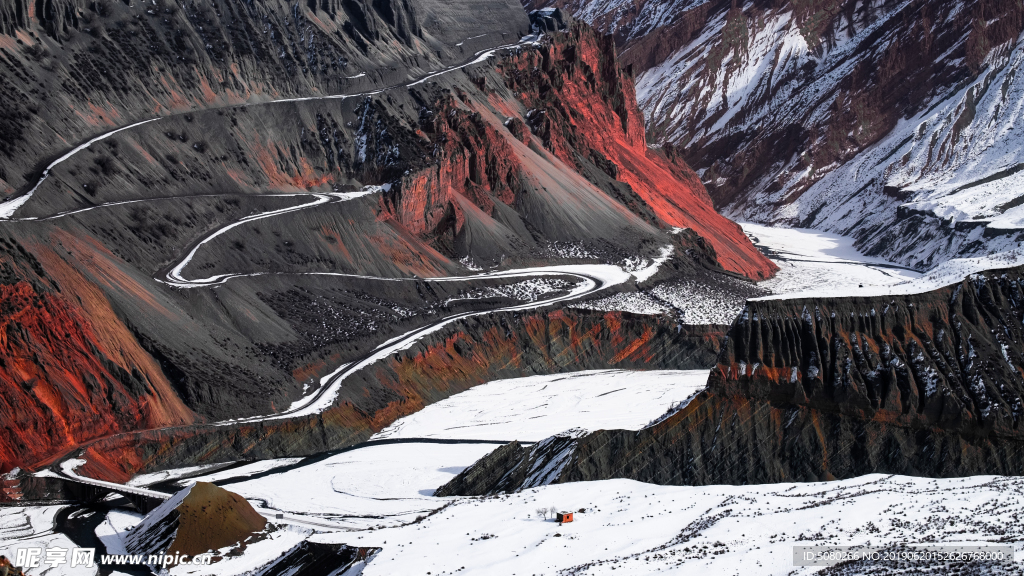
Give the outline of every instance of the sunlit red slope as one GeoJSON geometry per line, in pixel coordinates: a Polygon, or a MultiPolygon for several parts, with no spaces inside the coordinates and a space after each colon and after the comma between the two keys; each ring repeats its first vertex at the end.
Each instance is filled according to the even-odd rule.
{"type": "Polygon", "coordinates": [[[0,247],[8,253],[0,255],[0,273],[7,277],[17,273],[34,280],[0,284],[0,419],[0,472],[19,466],[31,466],[91,439],[129,430],[192,422],[195,416],[182,404],[153,360],[143,352],[128,329],[118,320],[105,298],[72,270],[58,268],[42,278],[22,267],[26,264],[42,271],[39,261],[20,246],[4,239],[0,247]]]}
{"type": "Polygon", "coordinates": [[[599,37],[588,28],[574,23],[565,34],[557,34],[553,43],[538,51],[529,51],[505,64],[505,72],[510,85],[530,109],[528,119],[535,134],[543,139],[545,146],[569,166],[579,165],[581,155],[598,164],[614,178],[629,185],[654,211],[666,225],[694,229],[713,245],[724,268],[756,279],[770,277],[778,268],[751,244],[737,224],[716,213],[706,190],[690,167],[669,162],[660,152],[647,148],[642,115],[638,109],[632,79],[616,64],[615,49],[610,37],[599,37]]]}

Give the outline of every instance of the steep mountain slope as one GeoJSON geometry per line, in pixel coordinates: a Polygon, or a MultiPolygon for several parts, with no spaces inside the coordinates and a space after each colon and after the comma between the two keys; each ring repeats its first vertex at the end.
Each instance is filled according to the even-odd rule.
{"type": "Polygon", "coordinates": [[[44,245],[29,244],[29,249],[10,236],[0,237],[0,327],[0,411],[5,423],[0,429],[0,470],[7,471],[18,462],[34,462],[67,450],[96,436],[143,428],[185,424],[194,421],[195,415],[181,400],[156,361],[150,357],[124,325],[101,290],[85,281],[84,277],[44,245]]]}
{"type": "Polygon", "coordinates": [[[736,218],[817,228],[855,236],[863,251],[923,269],[952,257],[980,255],[1004,250],[1022,240],[1021,215],[1014,180],[1021,162],[1011,142],[1019,138],[1012,119],[1021,105],[1018,36],[1024,28],[1024,7],[1013,1],[910,1],[751,2],[741,5],[729,1],[619,2],[568,1],[533,3],[560,5],[615,36],[623,59],[637,70],[639,102],[648,120],[648,137],[669,146],[700,173],[717,205],[736,218]]]}
{"type": "Polygon", "coordinates": [[[495,0],[466,18],[470,6],[425,0],[340,1],[328,0],[288,3],[280,0],[140,3],[103,1],[56,0],[44,2],[0,1],[0,92],[6,101],[0,119],[3,163],[0,190],[5,196],[32,184],[42,167],[38,162],[91,135],[159,115],[295,96],[336,94],[392,84],[465,59],[478,49],[514,41],[529,31],[529,21],[515,3],[495,0]]]}
{"type": "MultiPolygon", "coordinates": [[[[588,275],[533,270],[548,264],[602,264],[615,272],[614,290],[631,290],[636,282],[728,273],[763,279],[775,270],[732,223],[714,212],[703,186],[690,170],[647,148],[630,76],[618,69],[613,46],[580,24],[519,42],[529,23],[521,7],[500,0],[453,5],[423,2],[317,4],[227,3],[194,6],[69,4],[62,24],[31,11],[4,29],[5,57],[18,74],[6,76],[12,111],[34,98],[34,78],[65,79],[15,135],[5,166],[15,197],[0,207],[0,225],[19,264],[3,285],[31,284],[39,299],[25,291],[14,307],[34,306],[70,318],[65,327],[43,326],[11,341],[12,356],[24,349],[79,351],[32,355],[32,375],[0,381],[16,423],[0,446],[2,466],[39,466],[90,440],[119,434],[108,454],[93,448],[97,469],[117,476],[145,464],[166,465],[176,460],[232,458],[253,448],[245,439],[274,437],[264,448],[274,455],[332,449],[363,438],[408,411],[481,381],[471,366],[465,379],[449,386],[447,366],[429,364],[405,380],[366,374],[322,413],[276,423],[217,426],[210,422],[279,415],[298,401],[311,402],[347,363],[363,359],[379,344],[455,315],[566,300],[604,285],[588,275]],[[132,34],[159,24],[169,33],[149,39],[157,54],[175,37],[185,43],[164,67],[176,80],[159,83],[126,64],[122,86],[95,85],[68,61],[119,63],[113,52],[139,48],[132,34]],[[382,64],[378,73],[347,80],[331,64],[312,68],[313,54],[348,54],[349,67],[382,64]],[[207,99],[200,98],[209,77],[238,67],[247,83],[226,80],[207,99]],[[137,445],[130,431],[180,426],[137,445]],[[89,101],[123,108],[77,114],[89,101]],[[101,113],[116,130],[106,132],[94,121],[101,113]],[[303,55],[304,71],[295,52],[305,45],[318,49],[303,55]],[[463,40],[471,27],[487,38],[463,40]],[[258,21],[259,41],[246,31],[258,21]],[[31,126],[43,122],[62,136],[31,126]]],[[[516,375],[580,365],[599,367],[642,356],[649,338],[672,328],[631,326],[639,342],[622,341],[614,316],[596,315],[589,350],[514,367],[516,375]]],[[[486,341],[488,332],[472,332],[469,341],[486,341]]]]}
{"type": "Polygon", "coordinates": [[[497,450],[442,488],[444,494],[477,494],[518,489],[544,483],[619,478],[666,484],[738,484],[795,481],[821,481],[879,472],[946,477],[981,474],[1019,474],[1024,457],[1021,420],[1024,415],[1024,361],[1022,311],[1024,304],[1024,270],[1017,268],[976,274],[958,284],[923,294],[877,298],[751,301],[732,327],[707,389],[679,410],[639,433],[613,430],[552,438],[529,448],[511,444],[497,450]]]}
{"type": "Polygon", "coordinates": [[[574,23],[570,30],[571,42],[557,44],[550,54],[538,54],[536,58],[522,60],[510,87],[525,95],[522,99],[530,109],[526,117],[535,132],[554,153],[568,165],[580,165],[582,160],[571,158],[572,153],[589,159],[612,178],[626,185],[664,222],[672,226],[697,230],[715,249],[717,257],[725,268],[753,278],[768,278],[776,269],[775,265],[750,249],[739,239],[743,233],[737,225],[724,219],[715,212],[699,179],[686,165],[677,166],[647,148],[642,120],[636,112],[636,102],[631,83],[617,67],[613,47],[607,39],[600,41],[584,28],[574,23]],[[578,75],[583,76],[588,84],[601,86],[596,94],[584,84],[566,80],[578,75]],[[586,141],[591,150],[570,150],[572,142],[586,141]],[[621,124],[621,130],[593,130],[598,126],[604,126],[621,124]],[[535,70],[542,70],[545,74],[538,77],[535,70]]]}

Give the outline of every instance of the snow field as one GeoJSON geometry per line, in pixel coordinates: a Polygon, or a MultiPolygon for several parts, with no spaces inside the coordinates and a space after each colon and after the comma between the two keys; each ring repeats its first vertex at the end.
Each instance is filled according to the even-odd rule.
{"type": "MultiPolygon", "coordinates": [[[[672,406],[705,387],[709,371],[650,371],[597,370],[574,373],[499,380],[478,386],[403,418],[374,436],[372,440],[406,440],[413,438],[538,441],[572,427],[595,429],[641,429],[672,406]]],[[[180,480],[182,487],[197,481],[213,482],[242,495],[262,507],[311,518],[320,518],[354,530],[408,523],[445,505],[447,501],[431,497],[435,489],[496,448],[495,444],[438,444],[418,442],[370,446],[338,454],[314,463],[301,466],[299,457],[264,461],[180,480]],[[260,475],[252,479],[223,483],[229,479],[260,475]]],[[[193,467],[145,476],[177,477],[202,471],[193,467]]]]}
{"type": "Polygon", "coordinates": [[[951,259],[923,274],[902,268],[883,259],[861,255],[853,246],[853,238],[816,230],[779,228],[742,222],[743,229],[757,244],[773,253],[772,258],[781,268],[776,277],[757,285],[773,293],[761,299],[809,297],[876,296],[922,293],[960,282],[966,277],[983,271],[1024,265],[1024,248],[1018,247],[1013,250],[980,257],[951,259]]]}
{"type": "Polygon", "coordinates": [[[816,574],[822,567],[793,567],[793,546],[816,544],[855,545],[983,543],[1014,543],[1019,558],[1023,528],[1019,516],[1024,510],[1024,479],[991,476],[937,480],[875,474],[837,482],[748,486],[657,486],[626,480],[613,480],[544,486],[515,494],[481,498],[462,498],[416,524],[368,532],[314,535],[312,540],[383,548],[363,572],[367,576],[393,574],[650,574],[816,574]],[[551,506],[576,512],[574,522],[562,526],[538,517],[536,509],[551,506]]]}
{"type": "MultiPolygon", "coordinates": [[[[361,530],[410,522],[443,506],[446,502],[431,497],[435,489],[451,480],[454,476],[497,447],[493,444],[433,444],[412,443],[371,446],[336,455],[319,462],[250,480],[219,485],[269,509],[314,518],[321,518],[348,529],[361,530]]],[[[205,477],[196,477],[194,481],[211,481],[205,477]]]]}
{"type": "Polygon", "coordinates": [[[865,256],[852,246],[855,239],[836,234],[809,229],[779,228],[750,223],[741,223],[745,233],[760,247],[769,251],[772,259],[780,268],[776,276],[757,285],[771,291],[774,298],[781,297],[820,296],[832,297],[839,296],[868,295],[884,288],[914,280],[920,277],[920,273],[902,268],[882,259],[865,256]]]}
{"type": "Polygon", "coordinates": [[[23,548],[36,548],[43,549],[40,566],[30,570],[31,576],[53,576],[57,575],[80,576],[91,576],[97,573],[97,569],[83,566],[70,567],[70,562],[56,566],[44,563],[46,559],[45,549],[61,548],[67,550],[67,559],[70,560],[71,550],[80,547],[66,536],[53,531],[56,516],[63,506],[41,506],[9,507],[0,507],[0,553],[13,562],[17,560],[17,550],[23,548]]]}
{"type": "MultiPolygon", "coordinates": [[[[433,498],[433,490],[495,448],[495,444],[377,444],[302,465],[294,459],[264,462],[195,478],[206,481],[262,472],[261,476],[221,485],[262,506],[344,527],[331,532],[291,526],[286,533],[248,548],[239,560],[213,565],[218,576],[239,574],[273,558],[301,539],[381,548],[362,574],[649,574],[816,574],[819,567],[794,568],[793,545],[823,544],[852,545],[991,543],[1019,542],[1024,534],[1024,478],[992,477],[929,479],[877,474],[835,482],[740,486],[660,486],[624,480],[547,485],[514,494],[475,498],[433,498]],[[538,516],[538,508],[575,511],[575,522],[562,526],[538,516]],[[285,468],[272,474],[275,463],[285,468]]],[[[404,418],[378,435],[387,439],[479,437],[488,433],[503,440],[530,431],[538,436],[574,426],[640,428],[665,411],[666,404],[702,387],[708,373],[592,371],[583,373],[502,380],[484,384],[404,418]]],[[[115,511],[96,532],[103,538],[115,538],[138,518],[115,511]]],[[[177,567],[175,574],[196,567],[177,567]]]]}
{"type": "Polygon", "coordinates": [[[500,380],[480,385],[429,406],[396,422],[371,438],[431,438],[538,441],[571,428],[638,430],[663,413],[674,403],[685,399],[706,386],[709,371],[648,371],[595,370],[591,371],[500,380]]]}
{"type": "Polygon", "coordinates": [[[656,315],[667,314],[671,311],[668,306],[644,292],[634,292],[630,293],[620,293],[604,298],[584,302],[572,306],[573,308],[603,311],[619,311],[637,314],[656,315]]]}

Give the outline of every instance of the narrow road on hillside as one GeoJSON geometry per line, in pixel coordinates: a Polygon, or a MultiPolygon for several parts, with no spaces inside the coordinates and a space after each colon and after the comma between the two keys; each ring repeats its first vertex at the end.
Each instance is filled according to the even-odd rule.
{"type": "MultiPolygon", "coordinates": [[[[256,272],[252,273],[225,273],[203,278],[190,278],[186,273],[187,267],[201,249],[231,229],[255,221],[319,207],[329,203],[348,201],[385,190],[386,186],[368,186],[359,192],[343,193],[294,193],[287,196],[308,196],[311,201],[298,205],[250,215],[220,227],[194,242],[180,259],[156,277],[157,281],[179,288],[189,289],[215,287],[233,279],[271,275],[315,275],[392,282],[470,282],[475,280],[514,279],[530,279],[546,277],[568,277],[576,280],[576,286],[566,293],[549,298],[486,310],[458,313],[431,322],[381,344],[358,360],[342,366],[321,379],[319,388],[284,411],[272,414],[221,421],[212,425],[224,426],[316,415],[330,408],[336,400],[346,378],[364,368],[399,351],[409,348],[426,336],[454,322],[475,316],[535,309],[585,297],[612,286],[623,284],[633,278],[642,279],[650,277],[671,254],[671,246],[663,247],[660,255],[644,270],[628,271],[619,266],[608,264],[578,265],[560,265],[437,278],[389,278],[325,272],[293,273],[256,272]]],[[[55,167],[93,144],[118,133],[163,118],[155,118],[134,123],[95,137],[78,146],[48,165],[35,185],[24,195],[0,204],[0,221],[24,221],[51,220],[95,209],[156,200],[144,199],[114,202],[71,210],[43,217],[15,218],[14,213],[24,205],[43,184],[55,167]]],[[[519,42],[479,51],[465,63],[428,74],[421,78],[391,87],[353,94],[289,98],[266,102],[249,104],[244,106],[265,106],[280,103],[373,96],[392,89],[415,86],[436,77],[485,61],[498,51],[536,43],[539,38],[528,36],[519,42]]]]}
{"type": "MultiPolygon", "coordinates": [[[[529,34],[516,43],[508,44],[478,51],[466,62],[433,72],[417,79],[387,87],[358,93],[286,98],[268,101],[232,105],[228,107],[240,107],[267,106],[275,104],[321,100],[357,98],[371,96],[395,89],[411,87],[425,82],[437,76],[459,70],[486,60],[498,51],[536,43],[540,38],[529,34]]],[[[140,121],[103,133],[88,140],[74,148],[47,165],[34,185],[26,193],[0,203],[0,220],[14,220],[14,213],[31,199],[34,194],[47,179],[54,168],[94,144],[121,132],[146,124],[194,112],[189,111],[140,121]]],[[[26,218],[23,220],[34,220],[37,218],[26,218]]],[[[217,108],[208,108],[204,110],[212,110],[217,108]]]]}

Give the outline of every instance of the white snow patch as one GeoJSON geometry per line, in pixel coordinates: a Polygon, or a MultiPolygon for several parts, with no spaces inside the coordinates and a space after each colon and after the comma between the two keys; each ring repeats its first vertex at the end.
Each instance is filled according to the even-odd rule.
{"type": "Polygon", "coordinates": [[[319,518],[341,528],[350,530],[401,524],[438,509],[447,504],[445,500],[431,497],[434,491],[464,469],[497,447],[493,444],[433,444],[411,443],[370,446],[332,456],[322,461],[279,473],[248,481],[223,485],[227,489],[249,499],[264,502],[264,508],[319,518]]]}
{"type": "Polygon", "coordinates": [[[781,268],[774,278],[760,283],[761,287],[771,290],[774,295],[765,298],[821,296],[840,296],[871,295],[890,287],[920,278],[921,274],[880,259],[862,255],[853,246],[853,238],[816,230],[792,228],[778,228],[749,223],[741,223],[744,230],[756,243],[773,251],[773,260],[781,268]]]}
{"type": "Polygon", "coordinates": [[[573,308],[603,311],[620,311],[638,314],[659,315],[668,313],[670,308],[647,293],[641,292],[631,292],[627,293],[620,293],[600,299],[588,301],[572,305],[573,308]]]}
{"type": "MultiPolygon", "coordinates": [[[[60,548],[67,550],[67,560],[71,560],[71,551],[79,546],[65,535],[54,532],[55,517],[65,506],[2,506],[0,510],[0,553],[12,561],[17,560],[18,549],[38,548],[42,550],[60,548]]],[[[95,565],[91,568],[83,566],[70,567],[70,562],[56,566],[45,563],[46,557],[43,551],[39,566],[27,569],[27,573],[33,576],[91,576],[99,573],[95,565]]]]}
{"type": "Polygon", "coordinates": [[[645,371],[596,370],[566,374],[538,376],[492,381],[433,404],[412,415],[404,417],[371,438],[433,438],[538,441],[563,431],[571,426],[590,430],[605,429],[639,430],[670,406],[705,388],[709,374],[707,370],[683,371],[645,371]]]}

